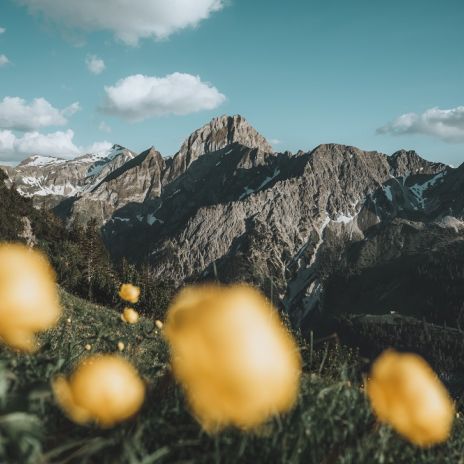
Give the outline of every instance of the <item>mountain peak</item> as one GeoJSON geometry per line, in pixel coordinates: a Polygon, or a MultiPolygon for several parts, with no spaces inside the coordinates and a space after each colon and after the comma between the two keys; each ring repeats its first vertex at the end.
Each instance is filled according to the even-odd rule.
{"type": "Polygon", "coordinates": [[[214,118],[208,123],[203,126],[192,133],[182,146],[179,152],[184,154],[193,158],[189,161],[192,161],[202,154],[219,150],[233,143],[237,142],[250,148],[257,148],[264,152],[273,152],[272,146],[267,141],[245,118],[240,115],[224,115],[214,118]]]}
{"type": "Polygon", "coordinates": [[[238,143],[249,148],[257,149],[262,152],[273,153],[273,148],[264,137],[240,115],[229,116],[228,114],[213,118],[211,121],[195,131],[185,140],[180,149],[172,159],[170,168],[166,178],[167,181],[171,180],[186,170],[188,166],[201,156],[207,153],[218,151],[234,143],[238,143]]]}
{"type": "Polygon", "coordinates": [[[406,150],[402,149],[394,153],[390,156],[389,162],[396,176],[402,176],[417,173],[429,174],[441,171],[445,169],[446,165],[439,163],[432,163],[427,161],[419,155],[413,150],[406,150]]]}

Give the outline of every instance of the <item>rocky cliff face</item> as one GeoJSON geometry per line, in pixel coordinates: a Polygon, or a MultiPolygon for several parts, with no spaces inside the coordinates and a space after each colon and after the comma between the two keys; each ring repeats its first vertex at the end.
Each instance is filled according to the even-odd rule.
{"type": "Polygon", "coordinates": [[[69,217],[86,219],[92,217],[102,224],[112,216],[113,212],[121,208],[127,207],[132,204],[139,204],[159,196],[161,192],[161,176],[165,167],[165,163],[160,153],[152,148],[140,154],[116,169],[111,170],[106,176],[101,176],[100,181],[94,183],[93,187],[73,198],[65,215],[69,217]]]}
{"type": "MultiPolygon", "coordinates": [[[[371,304],[381,312],[395,306],[419,312],[450,288],[450,279],[438,280],[441,290],[413,299],[406,298],[408,288],[430,288],[430,275],[424,270],[432,255],[445,276],[453,275],[453,290],[464,287],[464,275],[453,273],[464,243],[464,165],[457,169],[424,160],[413,151],[400,151],[390,156],[337,144],[322,144],[310,152],[274,153],[267,141],[240,116],[215,119],[191,135],[173,158],[164,158],[153,148],[127,160],[115,156],[90,177],[88,167],[77,192],[59,205],[56,210],[66,217],[95,217],[101,223],[104,239],[113,256],[138,263],[149,263],[155,275],[181,283],[214,278],[224,281],[248,281],[260,286],[280,306],[287,309],[296,323],[303,326],[320,313],[340,312],[344,306],[350,312],[371,304]],[[369,284],[376,290],[370,293],[369,284]]],[[[55,160],[47,169],[50,176],[63,164],[55,160]]],[[[445,311],[455,314],[459,305],[451,302],[445,311]]],[[[27,166],[19,167],[14,171],[23,175],[27,166]]]]}
{"type": "MultiPolygon", "coordinates": [[[[165,186],[156,202],[135,205],[130,209],[122,209],[103,229],[104,236],[113,254],[118,257],[125,256],[137,261],[149,261],[157,275],[174,279],[178,283],[215,277],[225,281],[245,280],[259,285],[290,311],[299,325],[320,307],[328,279],[336,270],[336,260],[354,243],[374,243],[379,249],[378,255],[388,260],[390,250],[377,235],[395,219],[424,224],[439,222],[445,227],[460,227],[459,200],[455,195],[456,214],[451,222],[448,204],[453,193],[459,191],[462,174],[442,164],[426,162],[415,153],[401,151],[389,156],[341,145],[321,145],[311,152],[274,154],[235,143],[222,149],[200,156],[179,176],[165,186]]],[[[420,233],[416,240],[422,253],[426,252],[420,233]]],[[[391,251],[401,254],[396,242],[391,251]]]]}

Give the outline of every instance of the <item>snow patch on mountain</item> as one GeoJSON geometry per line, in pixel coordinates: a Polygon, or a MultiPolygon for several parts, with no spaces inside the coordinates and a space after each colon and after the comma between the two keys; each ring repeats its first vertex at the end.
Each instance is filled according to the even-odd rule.
{"type": "Polygon", "coordinates": [[[240,195],[239,200],[241,200],[247,197],[252,194],[260,191],[280,174],[280,169],[276,168],[271,176],[266,177],[258,187],[254,188],[254,189],[249,187],[249,186],[245,187],[245,191],[240,195]]]}
{"type": "Polygon", "coordinates": [[[153,214],[149,214],[146,219],[148,224],[151,226],[157,222],[161,223],[162,224],[165,222],[163,221],[158,218],[153,214]]]}
{"type": "Polygon", "coordinates": [[[36,155],[35,155],[28,158],[21,163],[20,164],[21,167],[47,166],[52,165],[56,165],[66,163],[66,160],[61,158],[36,155]]]}
{"type": "Polygon", "coordinates": [[[383,190],[388,200],[391,202],[393,201],[393,197],[392,190],[390,186],[384,186],[383,190]]]}
{"type": "Polygon", "coordinates": [[[334,222],[339,223],[347,224],[353,221],[354,217],[355,216],[351,216],[343,214],[339,214],[334,221],[334,222]]]}
{"type": "MultiPolygon", "coordinates": [[[[331,221],[330,217],[326,216],[318,230],[319,239],[315,246],[308,264],[304,267],[300,265],[300,260],[298,259],[299,264],[299,268],[292,279],[288,282],[287,293],[283,301],[284,306],[289,310],[295,300],[301,292],[308,288],[311,288],[310,283],[314,276],[314,266],[317,256],[319,250],[324,241],[324,231],[331,221]]],[[[307,242],[297,254],[298,258],[300,257],[303,252],[306,251],[309,245],[309,238],[307,242]]],[[[317,289],[317,285],[312,287],[317,289]]]]}
{"type": "Polygon", "coordinates": [[[68,198],[90,191],[111,172],[122,164],[134,158],[135,154],[120,145],[115,145],[110,149],[86,154],[70,160],[49,156],[33,155],[23,161],[15,168],[8,170],[9,182],[14,185],[20,194],[26,197],[41,197],[40,204],[42,204],[43,198],[49,196],[68,198]]]}
{"type": "Polygon", "coordinates": [[[417,183],[413,185],[409,188],[421,208],[424,209],[425,207],[425,200],[424,195],[427,190],[433,186],[439,181],[443,179],[446,174],[446,171],[442,171],[427,181],[421,184],[417,183]]]}

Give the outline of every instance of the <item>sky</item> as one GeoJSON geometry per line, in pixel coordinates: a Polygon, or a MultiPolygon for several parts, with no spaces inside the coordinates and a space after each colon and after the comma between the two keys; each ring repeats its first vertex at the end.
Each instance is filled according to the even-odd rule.
{"type": "Polygon", "coordinates": [[[413,149],[426,158],[459,166],[464,160],[464,63],[463,40],[464,1],[460,0],[388,0],[286,0],[12,0],[0,0],[0,163],[14,164],[33,153],[72,157],[82,152],[103,150],[115,142],[139,153],[152,145],[166,156],[174,154],[190,133],[221,114],[241,114],[274,145],[276,151],[310,150],[322,143],[340,143],[390,154],[400,149],[413,149]]]}

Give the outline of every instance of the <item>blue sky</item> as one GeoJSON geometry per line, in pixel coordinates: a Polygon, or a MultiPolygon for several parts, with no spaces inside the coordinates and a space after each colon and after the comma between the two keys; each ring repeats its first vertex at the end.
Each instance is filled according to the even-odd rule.
{"type": "Polygon", "coordinates": [[[321,0],[151,0],[126,0],[133,5],[130,19],[123,21],[128,12],[111,9],[114,0],[99,0],[107,7],[106,11],[94,11],[90,0],[3,0],[0,6],[0,54],[0,162],[11,162],[24,158],[35,142],[45,150],[55,141],[64,156],[87,149],[96,142],[115,142],[139,152],[152,145],[166,155],[174,154],[187,136],[215,116],[222,114],[241,114],[264,135],[275,142],[276,150],[308,150],[321,143],[336,142],[389,153],[401,148],[414,149],[428,159],[459,165],[464,161],[464,60],[462,31],[464,8],[462,0],[427,1],[321,0]],[[140,74],[149,94],[132,103],[133,88],[139,81],[127,78],[140,74]],[[92,73],[86,64],[94,56],[105,62],[99,74],[92,73]],[[31,109],[35,98],[44,98],[34,121],[31,109]],[[67,135],[45,138],[58,132],[67,135]],[[158,23],[149,20],[154,14],[158,23]]]}

